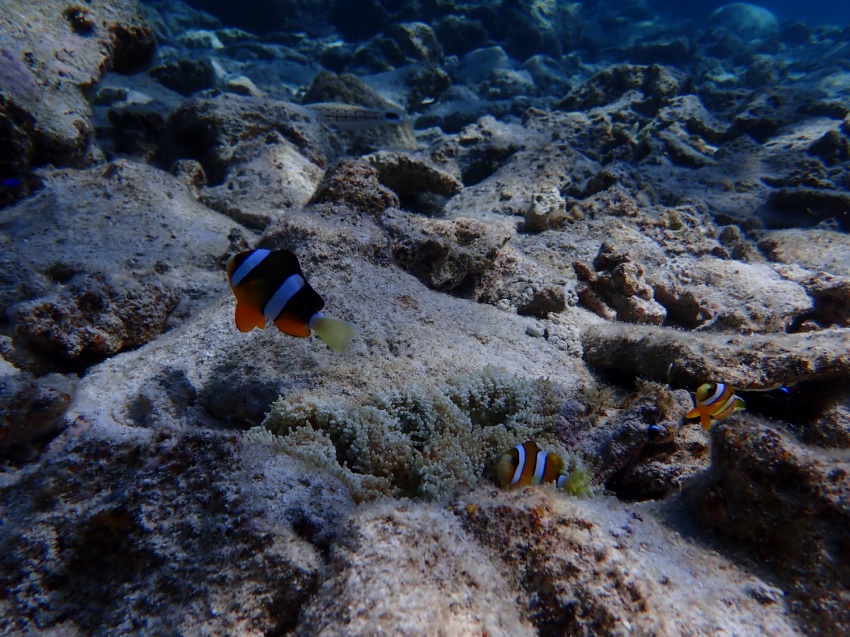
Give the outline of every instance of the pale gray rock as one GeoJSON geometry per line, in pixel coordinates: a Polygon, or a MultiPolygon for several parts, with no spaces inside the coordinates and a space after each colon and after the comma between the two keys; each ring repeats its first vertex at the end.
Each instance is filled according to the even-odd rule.
{"type": "Polygon", "coordinates": [[[706,256],[698,260],[677,260],[670,263],[670,270],[657,274],[653,284],[656,299],[667,308],[672,320],[688,327],[742,333],[787,332],[799,319],[813,311],[814,301],[802,285],[781,275],[771,267],[761,264],[750,264],[706,256]]]}
{"type": "Polygon", "coordinates": [[[810,270],[821,270],[838,276],[850,276],[850,235],[825,228],[775,230],[766,232],[759,242],[759,247],[771,261],[786,264],[794,264],[810,270]]]}
{"type": "Polygon", "coordinates": [[[166,123],[164,153],[168,161],[191,159],[201,162],[207,177],[208,185],[199,191],[202,203],[250,227],[263,228],[289,210],[299,210],[310,200],[324,174],[329,146],[318,125],[305,110],[297,105],[268,99],[228,94],[209,99],[201,98],[187,101],[170,116],[166,123]]]}
{"type": "Polygon", "coordinates": [[[18,283],[4,289],[13,291],[8,311],[19,325],[18,335],[37,351],[48,355],[41,361],[50,372],[64,359],[89,364],[126,348],[147,342],[209,302],[208,295],[223,284],[223,264],[239,237],[248,236],[225,217],[198,204],[185,184],[164,172],[139,164],[120,161],[85,171],[56,170],[44,174],[45,186],[38,194],[0,212],[0,229],[17,246],[27,246],[19,261],[26,267],[14,269],[18,283]],[[50,355],[59,354],[59,360],[50,360],[50,355]]]}
{"type": "Polygon", "coordinates": [[[592,367],[679,384],[695,388],[711,379],[718,379],[734,387],[760,389],[790,385],[800,381],[827,380],[831,378],[846,378],[850,373],[850,330],[838,328],[803,334],[765,334],[743,335],[735,333],[689,333],[657,327],[608,323],[588,326],[582,335],[585,360],[592,367]]]}
{"type": "Polygon", "coordinates": [[[597,636],[616,636],[632,634],[677,635],[714,635],[721,631],[731,634],[792,636],[803,634],[790,618],[781,591],[713,551],[685,539],[658,521],[651,507],[624,504],[610,498],[576,499],[539,488],[522,490],[506,495],[484,487],[458,499],[453,508],[466,530],[507,564],[510,579],[522,590],[526,613],[540,633],[597,636]]]}
{"type": "Polygon", "coordinates": [[[460,218],[448,220],[423,218],[396,210],[386,210],[379,223],[388,231],[392,244],[391,248],[394,259],[401,267],[415,275],[431,288],[450,292],[463,296],[473,296],[483,276],[492,266],[509,237],[477,220],[460,218]]]}
{"type": "Polygon", "coordinates": [[[742,38],[748,39],[765,38],[779,34],[779,22],[776,16],[764,7],[748,3],[731,3],[720,7],[711,14],[709,22],[711,26],[724,28],[742,38]]]}
{"type": "Polygon", "coordinates": [[[149,62],[155,50],[155,35],[147,23],[141,5],[134,0],[94,0],[78,5],[49,1],[36,3],[23,0],[8,0],[0,17],[0,34],[3,70],[0,74],[0,89],[5,97],[0,111],[11,128],[10,147],[0,152],[0,165],[6,173],[23,174],[32,168],[47,163],[57,166],[83,166],[98,155],[94,146],[90,88],[100,80],[106,71],[136,72],[149,62]]]}
{"type": "Polygon", "coordinates": [[[511,588],[498,563],[465,532],[457,519],[441,507],[421,503],[389,501],[360,509],[348,522],[332,554],[330,576],[305,610],[296,635],[373,635],[377,625],[386,633],[419,636],[438,634],[467,636],[484,634],[507,637],[533,635],[535,631],[521,611],[515,590],[511,588]]]}
{"type": "Polygon", "coordinates": [[[598,169],[598,165],[579,153],[568,144],[547,144],[524,150],[520,150],[510,156],[496,172],[479,183],[466,189],[447,203],[446,214],[463,214],[465,210],[495,212],[508,215],[525,216],[532,206],[535,195],[555,189],[564,195],[578,195],[598,169]]]}

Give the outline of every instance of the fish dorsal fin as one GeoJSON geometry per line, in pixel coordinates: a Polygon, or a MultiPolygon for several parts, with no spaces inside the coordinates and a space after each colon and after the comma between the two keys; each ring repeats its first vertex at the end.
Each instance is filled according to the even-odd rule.
{"type": "Polygon", "coordinates": [[[250,331],[256,327],[260,329],[264,329],[266,320],[261,311],[249,303],[243,302],[237,302],[235,313],[235,323],[240,332],[246,332],[250,331]]]}

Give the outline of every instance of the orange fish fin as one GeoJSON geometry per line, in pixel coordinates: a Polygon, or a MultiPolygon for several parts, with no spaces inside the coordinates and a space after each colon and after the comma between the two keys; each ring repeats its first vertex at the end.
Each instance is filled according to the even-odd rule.
{"type": "Polygon", "coordinates": [[[285,312],[273,321],[279,330],[286,334],[301,337],[307,337],[311,335],[311,331],[308,325],[285,312]]]}
{"type": "Polygon", "coordinates": [[[700,412],[698,408],[694,408],[686,414],[685,413],[685,418],[691,419],[700,416],[700,412]]]}
{"type": "Polygon", "coordinates": [[[702,426],[705,430],[709,430],[711,426],[712,421],[710,415],[707,413],[700,413],[700,421],[702,426]]]}
{"type": "Polygon", "coordinates": [[[242,332],[247,332],[257,327],[264,330],[266,320],[261,311],[252,305],[244,302],[237,302],[235,313],[235,320],[237,328],[242,332]]]}

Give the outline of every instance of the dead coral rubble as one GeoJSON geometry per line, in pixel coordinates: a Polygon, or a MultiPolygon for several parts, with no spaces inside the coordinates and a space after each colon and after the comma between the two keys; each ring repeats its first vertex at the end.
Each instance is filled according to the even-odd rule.
{"type": "Polygon", "coordinates": [[[634,323],[646,323],[660,325],[666,317],[666,309],[654,300],[652,287],[644,280],[644,267],[631,261],[629,256],[620,252],[611,244],[603,243],[593,263],[593,271],[580,261],[572,263],[580,283],[577,292],[579,299],[591,309],[604,318],[634,323]]]}

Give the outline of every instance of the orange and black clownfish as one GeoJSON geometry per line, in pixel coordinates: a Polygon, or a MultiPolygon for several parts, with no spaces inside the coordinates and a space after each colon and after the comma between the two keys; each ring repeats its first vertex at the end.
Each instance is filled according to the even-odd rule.
{"type": "Polygon", "coordinates": [[[704,429],[709,429],[713,420],[718,420],[726,417],[737,411],[744,410],[746,406],[744,400],[736,395],[730,386],[722,383],[705,383],[698,388],[695,395],[696,406],[684,416],[688,418],[699,418],[704,429]]]}
{"type": "Polygon", "coordinates": [[[358,328],[350,323],[324,316],[320,311],[324,306],[324,301],[306,280],[295,255],[287,250],[255,249],[241,252],[231,257],[226,264],[229,283],[237,301],[235,316],[236,327],[243,333],[257,327],[264,330],[267,320],[271,320],[282,332],[293,336],[306,337],[315,332],[329,347],[338,352],[345,351],[358,328]]]}
{"type": "Polygon", "coordinates": [[[516,446],[501,456],[496,466],[497,477],[502,488],[524,486],[543,483],[555,483],[557,487],[562,488],[568,477],[561,474],[565,467],[564,460],[553,452],[541,451],[535,442],[527,442],[516,446]]]}

